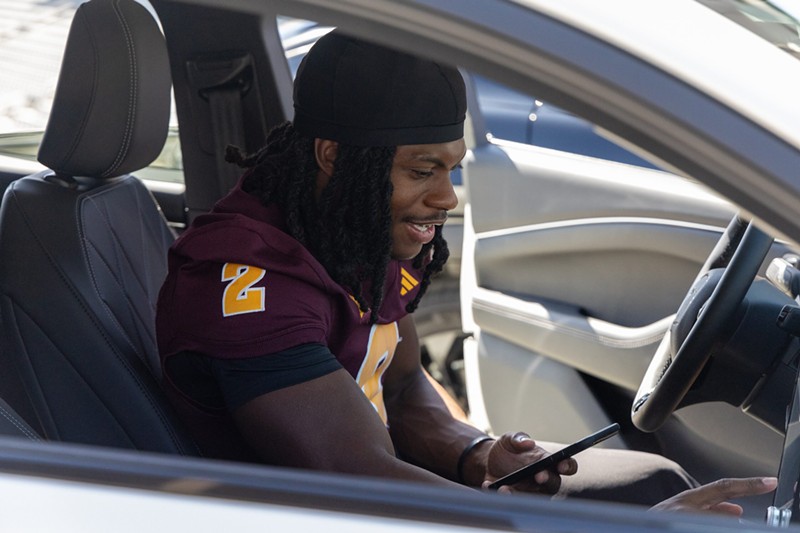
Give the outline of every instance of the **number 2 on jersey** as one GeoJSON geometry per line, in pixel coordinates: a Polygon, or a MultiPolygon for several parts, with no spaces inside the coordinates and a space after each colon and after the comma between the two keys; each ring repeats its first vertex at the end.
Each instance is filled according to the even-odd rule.
{"type": "Polygon", "coordinates": [[[265,290],[262,286],[254,288],[253,285],[260,281],[265,275],[266,270],[242,264],[230,263],[223,264],[221,281],[228,282],[223,294],[222,303],[223,316],[228,316],[265,311],[265,290]]]}

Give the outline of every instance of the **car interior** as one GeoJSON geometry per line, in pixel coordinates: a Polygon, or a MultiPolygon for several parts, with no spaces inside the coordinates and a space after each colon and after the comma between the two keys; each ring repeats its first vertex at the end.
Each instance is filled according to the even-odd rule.
{"type": "MultiPolygon", "coordinates": [[[[269,16],[165,0],[151,0],[159,22],[138,2],[92,0],[78,8],[67,42],[53,106],[37,158],[48,169],[26,177],[10,176],[0,211],[0,365],[9,371],[0,372],[0,434],[190,456],[200,455],[159,387],[160,369],[154,330],[155,303],[168,266],[166,252],[180,230],[211,207],[239,178],[239,169],[224,162],[224,147],[230,143],[252,152],[262,145],[270,128],[291,117],[291,74],[277,27],[278,11],[269,16]],[[171,89],[178,118],[185,188],[148,187],[135,175],[158,158],[169,131],[171,89]]],[[[460,299],[459,343],[463,338],[463,377],[452,375],[475,424],[498,433],[521,429],[548,441],[571,442],[613,421],[623,424],[623,433],[608,445],[658,452],[678,461],[702,482],[725,476],[776,474],[785,442],[782,430],[723,401],[688,401],[653,434],[637,432],[630,420],[631,401],[686,292],[737,210],[697,182],[652,168],[644,168],[491,138],[479,113],[472,114],[467,135],[470,151],[463,168],[468,205],[464,214],[460,299]]],[[[763,277],[771,260],[794,252],[786,243],[775,241],[759,268],[763,277]]],[[[770,295],[770,310],[793,299],[770,295]]],[[[458,293],[451,278],[438,283],[458,293]]],[[[469,107],[479,108],[472,92],[469,107]]]]}

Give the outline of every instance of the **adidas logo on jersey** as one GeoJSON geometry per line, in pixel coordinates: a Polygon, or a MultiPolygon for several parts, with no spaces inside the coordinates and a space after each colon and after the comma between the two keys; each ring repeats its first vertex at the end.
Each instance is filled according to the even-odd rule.
{"type": "Polygon", "coordinates": [[[407,271],[401,267],[401,282],[400,295],[404,296],[416,287],[420,282],[415,278],[407,271]]]}

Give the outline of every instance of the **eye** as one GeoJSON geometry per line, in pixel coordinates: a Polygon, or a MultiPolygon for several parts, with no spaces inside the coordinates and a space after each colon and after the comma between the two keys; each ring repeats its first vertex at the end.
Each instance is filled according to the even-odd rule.
{"type": "Polygon", "coordinates": [[[426,178],[430,177],[434,175],[434,173],[432,169],[412,169],[412,173],[413,171],[418,177],[422,178],[426,178]]]}

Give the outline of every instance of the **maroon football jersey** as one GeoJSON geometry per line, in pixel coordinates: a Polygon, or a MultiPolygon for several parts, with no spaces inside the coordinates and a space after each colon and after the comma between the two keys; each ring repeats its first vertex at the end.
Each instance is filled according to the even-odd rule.
{"type": "Polygon", "coordinates": [[[219,201],[211,213],[200,217],[174,244],[169,252],[169,272],[160,294],[157,315],[158,340],[162,359],[184,351],[198,352],[218,358],[246,358],[273,354],[302,344],[315,343],[325,344],[357,382],[386,423],[386,416],[382,395],[382,376],[392,359],[399,339],[397,321],[407,314],[405,308],[416,294],[423,272],[412,267],[411,261],[391,261],[388,267],[385,296],[377,324],[370,324],[369,313],[363,314],[350,294],[330,278],[323,266],[297,241],[284,231],[283,217],[278,206],[265,208],[260,201],[237,186],[229,195],[219,201]]]}

